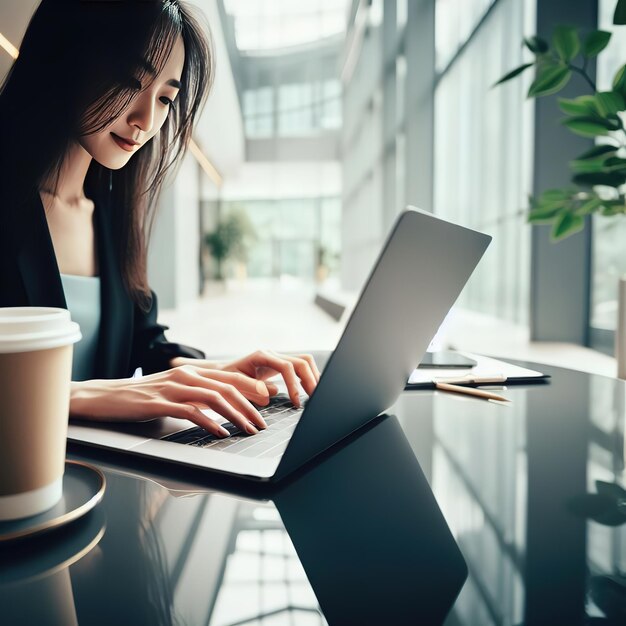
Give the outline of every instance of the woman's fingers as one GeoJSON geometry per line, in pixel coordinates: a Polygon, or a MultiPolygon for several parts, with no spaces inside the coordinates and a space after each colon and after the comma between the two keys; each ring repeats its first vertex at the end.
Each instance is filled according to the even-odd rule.
{"type": "MultiPolygon", "coordinates": [[[[311,355],[300,355],[294,356],[275,353],[262,353],[262,355],[268,355],[277,359],[290,363],[297,377],[300,381],[305,391],[308,395],[312,394],[317,384],[319,377],[319,372],[311,355]]],[[[289,389],[289,381],[285,380],[289,389]]],[[[277,370],[282,374],[285,373],[281,370],[277,370]]],[[[275,364],[273,369],[278,369],[275,364]]],[[[287,367],[287,372],[291,371],[287,367]]],[[[289,394],[292,398],[291,390],[289,394]]],[[[300,404],[293,402],[298,406],[300,404]]]]}
{"type": "Polygon", "coordinates": [[[296,372],[302,383],[304,389],[308,395],[312,394],[317,384],[317,378],[309,361],[302,356],[282,356],[292,363],[296,372]]]}
{"type": "Polygon", "coordinates": [[[271,398],[279,393],[279,387],[275,384],[270,382],[264,381],[270,396],[271,398]]]}
{"type": "Polygon", "coordinates": [[[173,402],[169,402],[163,401],[154,406],[156,410],[164,415],[168,415],[176,418],[189,420],[198,426],[219,437],[225,437],[231,434],[224,428],[211,419],[206,416],[196,407],[190,404],[181,404],[173,402]]]}
{"type": "Polygon", "coordinates": [[[321,374],[318,368],[313,356],[309,354],[302,354],[297,356],[301,357],[300,358],[306,360],[309,365],[316,379],[316,382],[320,382],[319,381],[321,374]]]}
{"type": "MultiPolygon", "coordinates": [[[[312,356],[307,354],[293,356],[274,353],[269,351],[260,350],[250,355],[226,365],[224,369],[231,372],[241,372],[250,378],[261,379],[267,379],[277,374],[281,375],[286,384],[289,397],[296,406],[300,406],[299,397],[299,380],[308,395],[314,391],[320,376],[319,371],[312,356]]],[[[271,383],[266,383],[270,396],[276,395],[278,388],[271,383]]]]}
{"type": "MultiPolygon", "coordinates": [[[[173,378],[182,388],[211,390],[216,391],[224,397],[257,428],[265,429],[267,425],[259,413],[249,401],[257,401],[261,406],[269,403],[269,395],[265,386],[261,381],[256,381],[242,374],[236,374],[213,370],[208,370],[187,366],[177,368],[173,378]],[[248,390],[249,397],[248,399],[241,393],[236,385],[242,386],[248,390]],[[228,380],[236,384],[221,382],[219,379],[228,380]]],[[[250,428],[244,428],[247,432],[254,433],[250,428]]],[[[183,398],[184,401],[196,398],[183,398]]],[[[236,424],[241,428],[243,428],[240,424],[236,424]]]]}
{"type": "Polygon", "coordinates": [[[249,434],[256,434],[259,428],[263,429],[267,426],[260,414],[238,390],[231,385],[212,380],[206,380],[206,384],[211,388],[176,383],[172,383],[166,392],[172,401],[203,403],[227,419],[240,429],[249,434]]]}
{"type": "Polygon", "coordinates": [[[220,370],[209,370],[202,368],[195,368],[197,374],[204,378],[229,384],[236,388],[249,400],[260,406],[264,406],[269,403],[270,393],[269,386],[263,381],[252,378],[244,374],[224,371],[220,370]]]}
{"type": "Polygon", "coordinates": [[[288,394],[292,402],[295,406],[300,407],[298,378],[294,364],[289,360],[268,352],[259,352],[252,355],[253,361],[256,366],[268,367],[281,374],[287,387],[288,394]]]}

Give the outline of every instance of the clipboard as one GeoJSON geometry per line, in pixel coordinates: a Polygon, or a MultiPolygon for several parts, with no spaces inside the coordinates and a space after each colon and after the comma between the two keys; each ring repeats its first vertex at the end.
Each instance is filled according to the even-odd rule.
{"type": "Polygon", "coordinates": [[[463,352],[459,353],[475,360],[477,365],[472,368],[453,370],[443,370],[439,368],[416,368],[411,375],[405,386],[405,390],[422,389],[435,389],[435,381],[442,382],[450,382],[457,385],[475,386],[492,384],[484,379],[494,378],[493,384],[517,385],[540,384],[546,384],[550,382],[551,376],[542,372],[525,368],[492,358],[463,352]]]}

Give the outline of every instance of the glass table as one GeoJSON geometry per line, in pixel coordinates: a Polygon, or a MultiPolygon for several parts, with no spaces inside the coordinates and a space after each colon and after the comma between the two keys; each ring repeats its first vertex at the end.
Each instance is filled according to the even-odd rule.
{"type": "Polygon", "coordinates": [[[96,464],[106,475],[107,489],[102,503],[84,518],[58,531],[0,548],[0,624],[13,624],[288,625],[347,624],[606,624],[626,624],[626,492],[624,488],[624,424],[626,389],[624,382],[565,369],[519,363],[552,374],[550,384],[508,388],[509,405],[436,391],[405,391],[390,410],[277,485],[261,485],[121,454],[69,445],[68,457],[96,464]],[[468,567],[459,569],[457,545],[468,567]]]}

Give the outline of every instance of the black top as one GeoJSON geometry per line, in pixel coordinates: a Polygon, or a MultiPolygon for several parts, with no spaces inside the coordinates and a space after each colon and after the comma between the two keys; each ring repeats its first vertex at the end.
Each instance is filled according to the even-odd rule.
{"type": "MultiPolygon", "coordinates": [[[[131,376],[138,366],[147,374],[168,369],[171,358],[178,356],[204,358],[204,352],[168,341],[163,333],[168,328],[157,323],[157,298],[153,291],[151,308],[145,313],[134,303],[125,289],[114,248],[107,202],[104,198],[95,198],[94,224],[101,283],[102,315],[94,376],[98,378],[121,378],[131,376]]],[[[34,190],[29,201],[7,221],[0,233],[0,306],[46,306],[67,308],[58,266],[43,206],[38,191],[34,190]]]]}

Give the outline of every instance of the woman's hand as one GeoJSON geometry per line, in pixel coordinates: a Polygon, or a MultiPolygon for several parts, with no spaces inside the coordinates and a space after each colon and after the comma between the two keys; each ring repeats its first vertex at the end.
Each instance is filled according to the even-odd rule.
{"type": "Polygon", "coordinates": [[[264,381],[277,375],[281,375],[286,384],[289,397],[295,406],[300,407],[299,381],[308,395],[313,392],[321,375],[313,357],[307,353],[294,356],[259,350],[254,353],[222,366],[223,371],[242,374],[260,381],[264,381]]]}
{"type": "MultiPolygon", "coordinates": [[[[286,384],[289,396],[295,406],[300,406],[299,395],[299,381],[306,393],[310,395],[315,388],[320,377],[320,373],[313,357],[307,353],[294,356],[260,350],[252,354],[228,363],[222,364],[183,357],[175,357],[171,362],[173,366],[184,364],[194,364],[200,367],[214,368],[226,372],[230,372],[243,375],[248,379],[252,378],[258,381],[265,381],[277,375],[281,375],[286,384]]],[[[279,390],[273,383],[265,382],[269,396],[275,395],[279,390]]]]}
{"type": "Polygon", "coordinates": [[[97,420],[118,421],[142,421],[168,416],[189,420],[208,431],[219,436],[228,436],[229,432],[201,412],[200,408],[208,408],[217,412],[245,432],[253,434],[266,427],[265,421],[250,402],[265,406],[269,401],[269,393],[265,383],[238,372],[204,368],[193,365],[185,365],[135,379],[93,380],[72,383],[70,402],[70,416],[97,420]]]}

